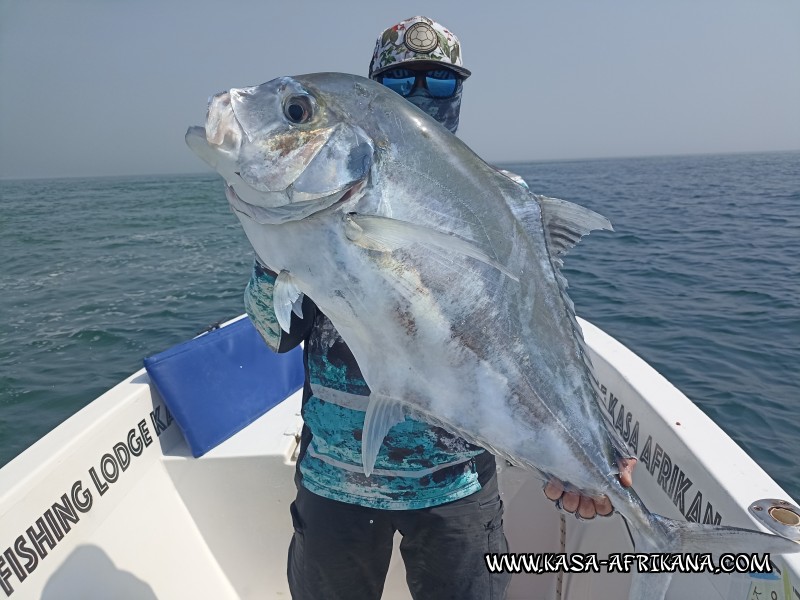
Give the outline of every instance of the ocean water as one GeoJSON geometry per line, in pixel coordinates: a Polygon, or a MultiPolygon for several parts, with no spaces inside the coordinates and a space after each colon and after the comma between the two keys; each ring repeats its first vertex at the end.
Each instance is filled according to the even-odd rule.
{"type": "MultiPolygon", "coordinates": [[[[800,495],[800,161],[800,152],[523,163],[503,165],[525,177],[535,192],[574,201],[608,216],[616,230],[589,235],[566,258],[566,272],[578,314],[600,326],[654,366],[706,412],[797,500],[800,495]]],[[[0,465],[5,464],[48,431],[141,366],[142,358],[192,337],[210,325],[243,312],[242,295],[253,262],[251,249],[224,198],[222,182],[215,174],[118,178],[0,181],[0,465]]]]}

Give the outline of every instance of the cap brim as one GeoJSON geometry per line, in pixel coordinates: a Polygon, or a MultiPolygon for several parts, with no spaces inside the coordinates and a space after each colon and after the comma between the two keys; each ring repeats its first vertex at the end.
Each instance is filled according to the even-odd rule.
{"type": "Polygon", "coordinates": [[[456,72],[464,79],[468,78],[471,74],[471,71],[463,67],[455,65],[442,61],[432,60],[422,57],[398,62],[392,63],[381,68],[374,70],[371,76],[374,78],[384,72],[389,70],[413,63],[424,63],[429,64],[433,67],[441,67],[450,69],[456,72]]]}

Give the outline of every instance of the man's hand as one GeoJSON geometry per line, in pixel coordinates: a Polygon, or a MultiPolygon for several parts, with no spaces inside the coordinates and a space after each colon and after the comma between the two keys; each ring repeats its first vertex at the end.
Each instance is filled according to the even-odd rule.
{"type": "MultiPolygon", "coordinates": [[[[613,511],[613,507],[609,498],[605,496],[597,498],[581,495],[576,492],[565,492],[563,482],[553,477],[545,486],[544,493],[547,498],[555,502],[560,499],[562,508],[570,513],[576,513],[583,519],[593,519],[596,515],[609,516],[613,511]]],[[[619,458],[618,462],[620,483],[625,487],[630,487],[632,483],[632,475],[637,459],[633,458],[627,459],[619,458]]]]}

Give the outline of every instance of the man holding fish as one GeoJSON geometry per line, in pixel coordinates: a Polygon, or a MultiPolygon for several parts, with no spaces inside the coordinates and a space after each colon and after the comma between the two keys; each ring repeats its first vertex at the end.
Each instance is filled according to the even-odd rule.
{"type": "MultiPolygon", "coordinates": [[[[276,351],[286,351],[305,341],[306,378],[303,401],[304,425],[296,475],[298,494],[291,511],[295,532],[289,551],[288,576],[293,599],[380,599],[389,564],[395,530],[403,536],[400,547],[406,568],[409,587],[414,598],[452,598],[480,600],[504,597],[511,575],[506,573],[490,574],[483,563],[485,552],[507,553],[494,455],[442,429],[408,417],[388,431],[369,477],[364,474],[361,436],[371,393],[351,352],[328,318],[306,296],[292,317],[287,333],[276,318],[273,296],[277,275],[257,260],[245,297],[247,312],[269,345],[276,351]]],[[[459,39],[439,23],[418,15],[389,28],[377,39],[368,76],[395,91],[454,133],[458,129],[462,89],[470,71],[463,67],[459,39]]],[[[613,511],[608,497],[594,498],[565,491],[562,483],[553,477],[543,491],[560,508],[586,520],[613,511]]],[[[621,481],[629,487],[634,460],[620,460],[621,481]]],[[[528,187],[518,175],[502,172],[522,186],[528,187]]]]}
{"type": "MultiPolygon", "coordinates": [[[[612,228],[606,217],[573,203],[532,193],[485,162],[430,114],[455,128],[465,71],[456,37],[442,27],[420,16],[387,30],[378,42],[369,79],[339,72],[279,77],[259,86],[229,89],[210,98],[205,125],[187,129],[186,144],[226,179],[225,195],[260,260],[246,292],[247,311],[272,347],[282,350],[305,340],[304,429],[297,469],[298,495],[292,506],[295,532],[289,554],[289,582],[294,598],[378,598],[382,591],[395,532],[400,531],[409,587],[414,598],[502,598],[508,583],[507,575],[489,575],[482,559],[485,552],[505,552],[501,506],[492,459],[481,448],[546,480],[545,495],[587,519],[614,509],[624,520],[634,548],[641,553],[790,553],[800,551],[800,543],[751,529],[689,522],[652,513],[630,486],[630,463],[618,469],[618,457],[633,457],[602,414],[599,387],[562,270],[564,255],[589,231],[612,228]]],[[[673,572],[644,570],[632,573],[628,600],[661,600],[666,596],[673,572]]]]}

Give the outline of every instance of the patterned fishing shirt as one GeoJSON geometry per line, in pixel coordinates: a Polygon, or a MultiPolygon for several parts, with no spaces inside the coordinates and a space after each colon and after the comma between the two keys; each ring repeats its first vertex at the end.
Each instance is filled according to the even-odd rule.
{"type": "Polygon", "coordinates": [[[304,424],[297,466],[297,482],[315,494],[338,501],[380,509],[405,510],[425,508],[456,500],[476,492],[495,474],[495,460],[491,454],[441,429],[408,417],[389,431],[381,447],[371,477],[364,476],[361,455],[361,437],[370,391],[351,352],[330,321],[308,298],[303,298],[302,319],[293,314],[289,333],[282,331],[277,321],[272,303],[275,274],[256,261],[245,295],[246,311],[270,347],[277,352],[286,352],[304,340],[305,379],[302,408],[304,424]]]}

